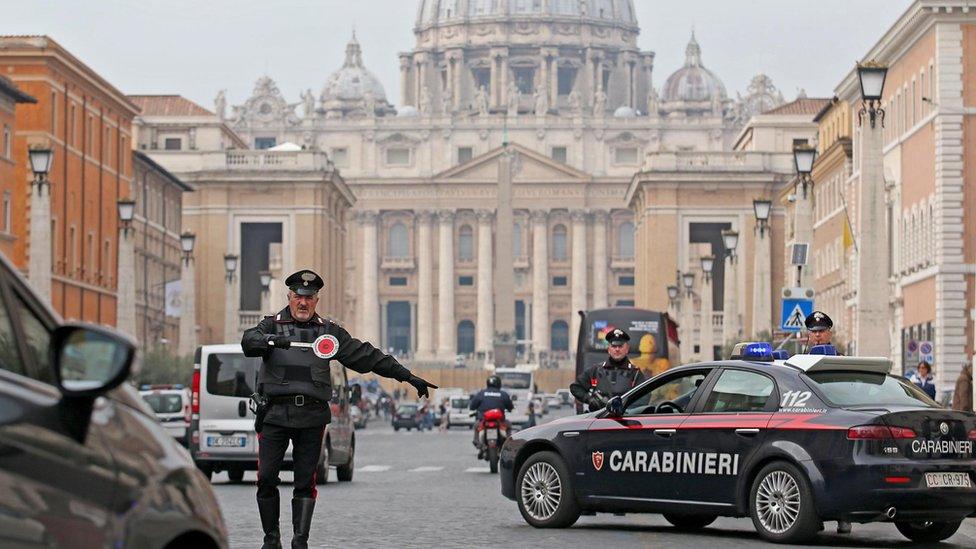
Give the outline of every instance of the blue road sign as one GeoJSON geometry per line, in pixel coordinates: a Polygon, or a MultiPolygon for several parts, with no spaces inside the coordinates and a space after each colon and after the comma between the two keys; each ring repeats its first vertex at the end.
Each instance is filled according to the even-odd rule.
{"type": "Polygon", "coordinates": [[[799,332],[805,328],[805,321],[806,317],[813,313],[814,301],[810,299],[796,298],[783,298],[781,309],[782,313],[780,330],[791,332],[799,332]]]}

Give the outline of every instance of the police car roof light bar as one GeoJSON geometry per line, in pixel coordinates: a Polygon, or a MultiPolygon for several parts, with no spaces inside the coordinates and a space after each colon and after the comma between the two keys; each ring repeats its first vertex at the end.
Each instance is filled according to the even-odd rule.
{"type": "Polygon", "coordinates": [[[764,342],[743,342],[735,345],[729,359],[734,360],[736,359],[754,361],[769,362],[774,361],[772,344],[764,342]]]}
{"type": "Polygon", "coordinates": [[[892,360],[882,357],[854,357],[823,355],[802,354],[793,356],[786,361],[784,365],[795,367],[808,373],[818,371],[854,371],[878,373],[889,373],[892,366],[892,360]]]}

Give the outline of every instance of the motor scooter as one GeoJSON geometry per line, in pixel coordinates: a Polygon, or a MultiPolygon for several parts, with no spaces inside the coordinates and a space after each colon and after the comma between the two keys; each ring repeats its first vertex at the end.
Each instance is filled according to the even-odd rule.
{"type": "Polygon", "coordinates": [[[505,412],[500,409],[492,409],[485,412],[482,419],[477,426],[478,434],[477,438],[478,442],[479,456],[488,461],[490,473],[497,473],[498,467],[499,453],[503,444],[509,435],[509,428],[505,418],[505,412]]]}

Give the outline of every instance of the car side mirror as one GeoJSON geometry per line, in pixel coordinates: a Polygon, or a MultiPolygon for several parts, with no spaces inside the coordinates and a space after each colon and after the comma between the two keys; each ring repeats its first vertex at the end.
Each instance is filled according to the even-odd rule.
{"type": "Polygon", "coordinates": [[[353,404],[357,404],[361,401],[362,397],[362,387],[357,384],[351,386],[351,394],[350,399],[353,404]]]}
{"type": "Polygon", "coordinates": [[[63,395],[70,397],[96,397],[120,385],[129,375],[136,348],[135,342],[125,336],[103,328],[81,324],[68,324],[57,328],[52,335],[51,345],[56,382],[63,395]]]}
{"type": "Polygon", "coordinates": [[[622,417],[624,412],[624,406],[623,401],[621,396],[615,396],[610,399],[606,406],[606,409],[608,417],[614,417],[612,418],[622,417]]]}

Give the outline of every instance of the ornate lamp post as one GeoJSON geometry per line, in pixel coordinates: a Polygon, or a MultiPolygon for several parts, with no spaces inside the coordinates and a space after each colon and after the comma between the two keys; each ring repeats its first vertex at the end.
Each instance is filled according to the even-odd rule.
{"type": "Polygon", "coordinates": [[[723,230],[721,233],[725,250],[724,257],[729,261],[724,271],[723,320],[723,343],[737,342],[741,335],[738,307],[738,285],[736,249],[740,234],[734,230],[723,230]]]}
{"type": "Polygon", "coordinates": [[[817,155],[817,151],[815,147],[805,144],[795,146],[793,150],[794,162],[795,169],[798,176],[798,182],[802,189],[802,195],[804,199],[807,197],[807,186],[812,183],[811,176],[812,171],[817,155]]]}
{"type": "Polygon", "coordinates": [[[195,245],[195,234],[186,230],[180,237],[181,250],[183,255],[183,264],[181,274],[181,294],[182,312],[180,320],[180,335],[178,351],[180,356],[187,356],[194,352],[196,345],[195,281],[195,273],[193,253],[195,245]]]}
{"type": "Polygon", "coordinates": [[[225,287],[225,308],[224,337],[225,343],[232,343],[239,338],[239,296],[236,273],[239,261],[239,256],[228,253],[223,256],[226,282],[225,287]]]}
{"type": "Polygon", "coordinates": [[[29,148],[28,157],[34,177],[31,194],[30,227],[28,277],[29,281],[39,295],[49,302],[51,298],[52,256],[51,214],[50,197],[50,184],[47,177],[53,163],[54,150],[44,147],[29,148]]]}
{"type": "Polygon", "coordinates": [[[135,259],[134,240],[132,225],[135,209],[135,201],[130,199],[122,199],[117,202],[120,234],[119,238],[117,282],[117,301],[116,326],[121,330],[133,336],[137,336],[136,316],[135,259]]]}
{"type": "Polygon", "coordinates": [[[862,100],[862,106],[858,114],[860,126],[864,114],[868,115],[871,128],[875,128],[877,119],[880,118],[883,128],[884,124],[885,111],[880,106],[888,67],[876,61],[869,61],[864,63],[858,63],[856,67],[862,100]]]}
{"type": "Polygon", "coordinates": [[[755,199],[753,203],[757,234],[754,253],[754,283],[752,315],[752,337],[756,338],[761,334],[768,334],[772,332],[771,287],[771,238],[766,233],[770,226],[769,221],[772,205],[772,201],[765,199],[755,199]]]}

